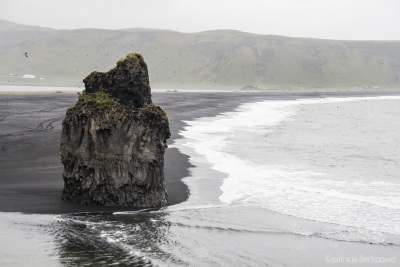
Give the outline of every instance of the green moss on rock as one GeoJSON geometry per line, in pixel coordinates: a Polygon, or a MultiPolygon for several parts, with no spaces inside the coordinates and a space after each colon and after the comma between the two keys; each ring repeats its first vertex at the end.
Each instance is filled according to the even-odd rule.
{"type": "Polygon", "coordinates": [[[135,60],[142,61],[143,59],[142,55],[138,53],[129,53],[127,56],[118,60],[117,65],[120,62],[122,62],[128,59],[129,60],[135,60]]]}
{"type": "Polygon", "coordinates": [[[111,103],[112,101],[112,100],[107,92],[103,92],[101,91],[99,92],[92,93],[88,93],[82,92],[79,96],[79,101],[83,103],[81,104],[89,104],[87,103],[95,104],[106,105],[111,103]]]}
{"type": "Polygon", "coordinates": [[[85,110],[91,109],[94,111],[103,111],[111,108],[113,101],[110,97],[108,93],[103,91],[92,93],[88,93],[84,90],[83,92],[79,94],[78,100],[76,104],[67,111],[72,112],[72,111],[79,112],[84,110],[82,109],[87,109],[85,110]]]}

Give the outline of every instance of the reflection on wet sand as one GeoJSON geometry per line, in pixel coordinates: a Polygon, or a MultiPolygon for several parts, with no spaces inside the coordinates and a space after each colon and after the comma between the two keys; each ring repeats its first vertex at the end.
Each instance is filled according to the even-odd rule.
{"type": "Polygon", "coordinates": [[[173,256],[164,251],[160,247],[162,244],[169,243],[168,234],[170,223],[167,219],[168,214],[160,212],[155,213],[149,212],[133,212],[135,213],[80,214],[59,216],[55,233],[61,263],[66,266],[108,266],[112,265],[125,266],[151,266],[159,261],[173,259],[173,256]]]}

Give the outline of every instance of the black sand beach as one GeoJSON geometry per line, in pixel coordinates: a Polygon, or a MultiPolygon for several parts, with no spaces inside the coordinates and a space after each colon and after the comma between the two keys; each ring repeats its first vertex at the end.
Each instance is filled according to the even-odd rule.
{"type": "MultiPolygon", "coordinates": [[[[77,95],[68,93],[40,93],[30,94],[1,92],[0,97],[0,212],[15,212],[49,214],[62,214],[66,213],[132,210],[133,208],[88,206],[62,201],[61,196],[63,187],[62,168],[59,156],[59,145],[61,130],[61,124],[67,108],[76,103],[77,95]]],[[[170,120],[171,136],[169,144],[179,137],[179,133],[185,125],[184,121],[206,116],[212,116],[235,108],[242,103],[258,101],[266,99],[293,99],[301,97],[348,96],[395,94],[391,91],[359,92],[331,92],[322,93],[312,92],[273,92],[265,93],[233,92],[219,93],[215,92],[167,93],[153,92],[153,100],[167,111],[170,120]]],[[[176,204],[186,200],[188,196],[188,189],[181,179],[189,175],[189,165],[188,157],[174,148],[168,148],[165,157],[165,176],[170,205],[176,204]]]]}

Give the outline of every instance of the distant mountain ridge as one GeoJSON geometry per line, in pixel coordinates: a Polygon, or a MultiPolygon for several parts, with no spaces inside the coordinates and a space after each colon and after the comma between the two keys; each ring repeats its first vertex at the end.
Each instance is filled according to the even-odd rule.
{"type": "Polygon", "coordinates": [[[0,20],[0,84],[26,85],[82,86],[82,79],[94,70],[108,71],[116,60],[131,52],[138,52],[142,54],[149,68],[150,83],[153,88],[222,88],[226,87],[239,88],[247,86],[266,89],[273,88],[330,88],[334,87],[391,88],[400,88],[400,41],[347,41],[325,40],[254,34],[230,30],[219,30],[196,33],[182,33],[168,30],[140,29],[104,30],[98,29],[59,30],[23,25],[0,20]]]}

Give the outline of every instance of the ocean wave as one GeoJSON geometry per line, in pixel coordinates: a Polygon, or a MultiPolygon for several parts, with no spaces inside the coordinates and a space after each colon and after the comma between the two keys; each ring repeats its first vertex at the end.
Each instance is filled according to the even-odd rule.
{"type": "MultiPolygon", "coordinates": [[[[357,167],[362,159],[362,167],[367,169],[381,162],[381,169],[388,162],[398,162],[390,157],[394,153],[377,157],[385,160],[377,162],[373,152],[369,152],[363,137],[370,139],[376,138],[367,126],[384,117],[388,121],[394,121],[386,116],[397,113],[390,108],[398,105],[399,96],[384,96],[382,97],[361,97],[304,99],[285,101],[266,101],[242,105],[234,112],[224,113],[212,118],[203,118],[190,122],[182,133],[184,139],[176,146],[192,156],[192,164],[196,166],[198,162],[208,165],[214,170],[227,174],[220,188],[222,193],[218,200],[224,203],[260,207],[301,218],[384,233],[400,235],[400,228],[397,223],[400,219],[400,186],[388,173],[386,177],[374,177],[366,171],[359,172],[357,167]],[[308,135],[310,131],[305,128],[295,128],[303,125],[302,120],[311,122],[316,132],[319,127],[331,127],[331,131],[325,130],[319,134],[308,135]],[[339,134],[341,140],[332,143],[336,145],[329,154],[325,153],[327,140],[335,140],[339,134]],[[374,109],[374,116],[364,116],[365,110],[374,109]],[[311,146],[300,146],[303,140],[297,136],[314,139],[303,142],[311,146]],[[361,143],[357,144],[357,139],[345,137],[360,134],[361,143]],[[342,124],[351,126],[355,129],[346,128],[344,132],[340,133],[342,124]],[[361,153],[367,153],[362,158],[353,156],[361,153]],[[340,142],[344,143],[343,152],[340,147],[340,142]],[[347,162],[354,160],[353,167],[347,162]],[[285,138],[278,139],[284,133],[285,138]],[[302,160],[305,154],[308,160],[302,160]],[[277,151],[276,155],[269,151],[277,151]],[[365,150],[359,152],[360,147],[365,150]]],[[[390,129],[380,129],[379,138],[382,132],[390,133],[390,129]]],[[[371,240],[364,242],[386,243],[374,240],[371,235],[371,240]]],[[[341,235],[345,236],[347,232],[343,231],[341,235]]],[[[375,144],[371,149],[378,149],[375,144]]]]}

